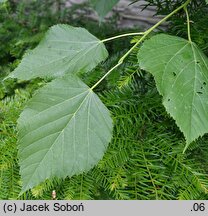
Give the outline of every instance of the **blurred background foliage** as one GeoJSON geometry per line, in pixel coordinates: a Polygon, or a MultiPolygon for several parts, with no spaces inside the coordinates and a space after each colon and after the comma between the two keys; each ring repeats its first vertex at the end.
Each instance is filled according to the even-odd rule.
{"type": "MultiPolygon", "coordinates": [[[[124,64],[114,71],[96,90],[102,100],[111,111],[114,122],[114,135],[106,153],[97,166],[87,173],[70,178],[62,179],[50,179],[31,190],[19,196],[21,188],[17,152],[17,135],[16,122],[20,113],[27,102],[38,88],[48,81],[41,79],[24,82],[19,82],[15,80],[3,80],[18,64],[26,50],[35,48],[50,26],[59,23],[66,23],[70,25],[84,27],[97,37],[101,39],[127,32],[139,32],[139,28],[121,30],[117,28],[117,13],[109,21],[100,24],[86,17],[92,10],[87,3],[67,8],[64,0],[41,0],[21,1],[9,0],[0,5],[0,116],[0,199],[51,199],[51,191],[56,189],[57,199],[168,199],[172,200],[183,199],[208,199],[208,146],[207,135],[193,143],[184,155],[182,152],[185,145],[185,141],[182,134],[167,113],[162,105],[162,100],[155,87],[154,81],[151,75],[139,69],[136,56],[137,49],[128,57],[124,64]]],[[[191,28],[193,41],[197,43],[206,54],[208,54],[208,11],[204,1],[192,0],[189,10],[192,23],[191,28]]],[[[112,66],[118,61],[119,57],[131,46],[130,39],[126,38],[106,43],[110,55],[109,59],[87,74],[80,75],[84,82],[91,86],[112,66]]],[[[181,12],[170,19],[166,32],[171,34],[187,38],[185,14],[181,12]]],[[[184,1],[180,0],[147,0],[144,10],[149,6],[156,6],[157,14],[168,14],[184,1]]]]}
{"type": "MultiPolygon", "coordinates": [[[[190,17],[191,25],[191,32],[192,40],[197,43],[197,44],[203,51],[207,56],[208,54],[208,30],[207,26],[208,16],[208,8],[207,4],[205,0],[192,0],[188,7],[190,17]]],[[[180,12],[171,17],[170,22],[168,28],[168,33],[170,34],[177,35],[181,37],[187,38],[187,33],[186,16],[183,10],[180,11],[180,12]]],[[[185,2],[184,0],[146,0],[147,4],[144,5],[144,9],[150,6],[156,6],[157,8],[157,15],[163,15],[168,14],[175,9],[185,2]]],[[[136,2],[138,1],[140,0],[136,0],[136,2]]]]}

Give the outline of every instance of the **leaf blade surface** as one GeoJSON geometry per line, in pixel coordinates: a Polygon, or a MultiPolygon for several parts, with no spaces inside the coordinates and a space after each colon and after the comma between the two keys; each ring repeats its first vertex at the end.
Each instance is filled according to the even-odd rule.
{"type": "Polygon", "coordinates": [[[145,42],[138,53],[138,59],[141,68],[152,73],[155,79],[158,91],[163,97],[163,104],[168,112],[175,120],[180,129],[183,133],[186,139],[187,145],[199,137],[208,132],[208,64],[208,59],[197,46],[193,43],[178,37],[161,34],[153,37],[145,42]]]}
{"type": "Polygon", "coordinates": [[[111,138],[112,132],[112,121],[109,112],[105,106],[95,94],[81,81],[77,77],[69,78],[64,77],[53,81],[44,87],[31,99],[26,108],[22,113],[18,121],[19,133],[19,148],[20,168],[23,184],[23,191],[33,187],[48,178],[56,176],[62,178],[81,173],[90,169],[101,159],[111,138]]]}
{"type": "Polygon", "coordinates": [[[26,53],[18,67],[8,76],[12,78],[17,78],[21,80],[27,80],[38,77],[54,77],[61,76],[67,73],[74,74],[80,71],[84,71],[86,72],[92,70],[99,63],[107,58],[108,54],[103,43],[85,29],[81,28],[74,27],[67,25],[55,25],[49,29],[45,37],[35,49],[26,53]]]}

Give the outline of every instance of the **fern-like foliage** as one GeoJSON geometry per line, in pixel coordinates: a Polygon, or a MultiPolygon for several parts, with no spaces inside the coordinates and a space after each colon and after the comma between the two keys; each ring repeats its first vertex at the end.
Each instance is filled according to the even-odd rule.
{"type": "MultiPolygon", "coordinates": [[[[126,200],[139,199],[150,200],[159,199],[164,200],[183,199],[187,200],[192,199],[208,199],[208,180],[207,176],[208,170],[208,152],[206,136],[193,143],[187,151],[183,154],[185,143],[184,138],[172,119],[168,116],[162,104],[161,98],[156,90],[153,78],[148,74],[138,69],[136,54],[136,49],[126,61],[124,66],[115,71],[116,75],[108,78],[101,87],[97,90],[102,100],[110,110],[114,121],[114,126],[113,138],[102,160],[91,170],[87,173],[70,178],[62,179],[50,179],[41,184],[20,196],[19,195],[21,184],[17,162],[16,129],[16,121],[25,103],[38,86],[43,85],[43,81],[36,80],[28,85],[26,89],[22,89],[22,84],[15,91],[14,96],[5,97],[0,103],[0,199],[51,199],[51,192],[56,189],[57,199],[113,199],[126,200]],[[103,91],[104,88],[108,90],[103,91]]],[[[92,72],[82,78],[88,85],[95,83],[102,73],[105,73],[105,69],[110,67],[112,63],[118,59],[118,55],[114,55],[106,64],[98,67],[92,72]]]]}
{"type": "MultiPolygon", "coordinates": [[[[59,184],[53,186],[57,191],[59,199],[153,199],[199,199],[206,198],[208,189],[206,172],[201,164],[200,158],[193,157],[197,149],[201,147],[199,143],[195,143],[190,152],[182,154],[183,149],[185,144],[181,134],[178,129],[169,125],[174,125],[171,119],[167,116],[165,111],[161,104],[161,98],[153,89],[147,92],[143,95],[140,95],[135,83],[134,83],[121,92],[119,90],[115,91],[117,97],[116,101],[113,91],[104,93],[105,102],[107,103],[113,114],[115,123],[114,133],[114,137],[104,157],[95,168],[88,173],[70,178],[68,178],[59,184]],[[129,95],[125,99],[123,95],[129,95]]],[[[51,193],[52,187],[50,187],[42,198],[51,193]]]]}
{"type": "MultiPolygon", "coordinates": [[[[161,105],[161,98],[153,89],[148,91],[144,95],[140,95],[136,90],[137,88],[132,87],[132,94],[131,98],[128,92],[125,94],[129,96],[128,103],[120,102],[115,101],[114,105],[111,104],[115,119],[115,123],[114,138],[107,153],[95,169],[98,181],[103,181],[105,189],[107,187],[116,199],[198,199],[203,194],[207,194],[207,175],[201,164],[200,160],[193,159],[194,152],[190,153],[182,154],[185,143],[178,129],[169,125],[174,125],[172,121],[167,115],[164,109],[161,105]]],[[[112,97],[112,93],[105,95],[106,100],[112,97]]],[[[200,146],[196,144],[197,148],[200,146]]]]}
{"type": "Polygon", "coordinates": [[[17,151],[16,140],[17,142],[16,133],[16,120],[19,113],[22,108],[22,105],[27,97],[28,97],[28,93],[26,91],[22,96],[17,91],[15,97],[7,98],[0,102],[0,108],[1,112],[0,121],[0,156],[1,154],[0,161],[0,199],[16,199],[21,189],[21,186],[19,173],[19,169],[17,157],[17,151]]]}
{"type": "MultiPolygon", "coordinates": [[[[200,48],[202,49],[205,54],[208,54],[208,45],[207,47],[208,41],[207,31],[208,13],[208,9],[207,5],[206,0],[193,0],[189,3],[188,8],[188,10],[190,15],[191,33],[192,40],[197,43],[200,48]]],[[[184,0],[146,0],[143,6],[143,10],[144,10],[149,7],[156,7],[156,15],[166,15],[184,3],[184,0]]],[[[187,28],[185,24],[184,25],[184,20],[186,20],[186,15],[184,10],[181,10],[180,12],[173,15],[169,20],[168,24],[168,28],[166,31],[170,34],[176,35],[182,37],[187,38],[187,28]]],[[[132,2],[135,3],[135,4],[141,0],[136,0],[132,2]]]]}

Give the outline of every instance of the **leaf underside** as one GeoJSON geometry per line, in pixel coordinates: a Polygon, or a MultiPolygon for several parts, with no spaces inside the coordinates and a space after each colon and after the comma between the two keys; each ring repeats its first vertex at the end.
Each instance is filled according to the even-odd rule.
{"type": "Polygon", "coordinates": [[[203,134],[208,132],[208,59],[198,47],[193,43],[178,37],[161,34],[159,34],[146,41],[145,41],[138,54],[138,58],[141,68],[152,73],[155,79],[158,91],[163,97],[163,103],[168,113],[175,119],[176,123],[184,134],[186,139],[187,145],[203,134]]]}
{"type": "Polygon", "coordinates": [[[45,37],[37,47],[33,50],[26,53],[22,61],[19,66],[8,76],[12,78],[17,78],[21,80],[27,80],[38,77],[56,77],[61,76],[67,73],[74,74],[82,71],[86,72],[92,70],[99,63],[107,58],[108,54],[103,43],[85,29],[81,28],[74,27],[67,25],[55,25],[49,29],[45,37]]]}
{"type": "Polygon", "coordinates": [[[48,178],[56,176],[62,178],[87,171],[93,167],[102,158],[104,153],[111,138],[112,132],[112,122],[109,111],[95,94],[77,77],[68,76],[53,81],[41,89],[30,101],[18,120],[19,134],[19,148],[20,168],[23,184],[22,192],[33,187],[48,178]]]}

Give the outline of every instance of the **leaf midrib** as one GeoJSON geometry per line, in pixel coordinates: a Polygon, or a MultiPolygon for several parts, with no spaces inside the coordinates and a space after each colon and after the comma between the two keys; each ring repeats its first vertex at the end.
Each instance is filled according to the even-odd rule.
{"type": "MultiPolygon", "coordinates": [[[[77,110],[70,119],[67,123],[66,125],[59,133],[53,142],[53,143],[42,159],[38,164],[38,165],[35,169],[32,175],[28,181],[29,183],[30,181],[33,177],[35,174],[35,173],[41,164],[44,160],[49,151],[52,149],[56,141],[60,136],[63,132],[64,130],[67,126],[74,118],[76,114],[79,110],[85,101],[92,91],[89,91],[89,92],[86,96],[85,98],[80,105],[77,110]]],[[[28,184],[24,187],[27,188],[28,188],[29,184],[27,183],[28,184]]],[[[75,146],[74,144],[74,148],[75,150],[75,146]]],[[[75,126],[74,128],[76,128],[75,126]]]]}
{"type": "MultiPolygon", "coordinates": [[[[101,44],[97,42],[96,42],[94,46],[90,46],[90,48],[91,49],[86,49],[88,50],[84,52],[83,50],[87,50],[85,49],[89,47],[89,46],[85,47],[82,49],[78,51],[77,52],[76,54],[71,57],[73,58],[70,58],[69,65],[66,70],[63,71],[63,73],[66,73],[69,69],[71,66],[72,65],[76,63],[85,55],[97,46],[101,44]],[[81,56],[79,58],[76,58],[78,54],[79,55],[81,56]],[[79,54],[81,53],[83,52],[83,54],[81,55],[79,54]],[[75,58],[75,62],[74,60],[75,58]]],[[[37,71],[38,69],[50,66],[50,65],[65,59],[69,58],[69,55],[67,55],[60,58],[59,58],[53,61],[49,62],[46,64],[41,65],[37,67],[36,67],[34,71],[37,71]]],[[[41,77],[45,76],[40,74],[39,76],[41,77]]],[[[33,74],[35,75],[31,77],[33,77],[37,75],[33,74]]],[[[14,72],[15,74],[15,71],[14,72]]],[[[11,75],[12,77],[12,74],[11,75]]]]}

